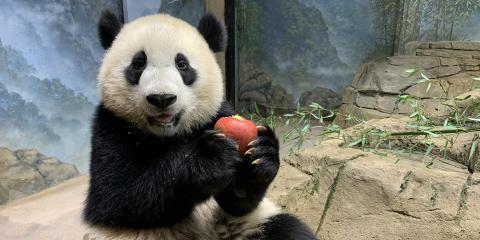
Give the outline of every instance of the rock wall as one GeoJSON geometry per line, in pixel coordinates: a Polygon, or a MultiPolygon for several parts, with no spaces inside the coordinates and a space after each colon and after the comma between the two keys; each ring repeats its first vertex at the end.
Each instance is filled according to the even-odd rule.
{"type": "Polygon", "coordinates": [[[9,201],[18,199],[40,191],[44,189],[62,182],[80,174],[74,165],[63,163],[56,158],[44,156],[35,149],[25,149],[13,151],[7,148],[0,147],[0,205],[9,201]]]}
{"type": "MultiPolygon", "coordinates": [[[[398,103],[398,95],[403,94],[408,94],[419,98],[427,111],[431,116],[440,118],[448,114],[450,109],[441,103],[445,100],[450,99],[475,88],[475,82],[471,77],[480,76],[480,43],[468,42],[443,42],[421,43],[416,42],[408,44],[407,50],[411,55],[389,57],[364,64],[359,67],[351,84],[344,90],[340,112],[360,116],[369,119],[397,117],[411,114],[411,106],[398,103]],[[430,77],[431,88],[427,91],[429,82],[415,84],[416,77],[409,77],[408,69],[417,69],[430,77]]],[[[337,117],[336,122],[342,125],[348,125],[343,117],[337,117]]]]}
{"type": "Polygon", "coordinates": [[[437,159],[433,167],[427,168],[422,161],[422,155],[412,155],[396,156],[389,152],[384,152],[380,155],[356,149],[339,147],[344,142],[338,139],[324,141],[318,146],[304,149],[297,154],[287,158],[268,194],[285,209],[297,215],[315,231],[320,239],[327,240],[414,239],[448,240],[453,239],[480,239],[480,226],[477,221],[480,217],[480,174],[470,174],[464,166],[444,159],[437,159]]]}

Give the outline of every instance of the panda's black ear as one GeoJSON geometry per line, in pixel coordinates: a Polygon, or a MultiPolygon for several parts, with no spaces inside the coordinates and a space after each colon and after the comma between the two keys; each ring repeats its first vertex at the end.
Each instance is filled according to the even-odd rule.
{"type": "Polygon", "coordinates": [[[122,27],[122,23],[112,12],[108,11],[104,11],[102,14],[98,24],[98,32],[101,44],[104,49],[108,49],[112,44],[112,43],[122,27]]]}
{"type": "Polygon", "coordinates": [[[207,13],[200,21],[197,29],[203,36],[207,42],[210,48],[213,52],[217,52],[224,51],[226,47],[227,41],[227,37],[226,28],[224,24],[211,13],[207,13]]]}

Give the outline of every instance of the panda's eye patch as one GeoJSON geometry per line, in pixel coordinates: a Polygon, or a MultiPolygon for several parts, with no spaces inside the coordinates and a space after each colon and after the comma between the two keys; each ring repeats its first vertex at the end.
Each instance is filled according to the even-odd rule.
{"type": "Polygon", "coordinates": [[[182,54],[177,54],[177,55],[175,59],[175,63],[178,70],[182,71],[186,71],[190,68],[189,63],[185,56],[182,54]]]}
{"type": "Polygon", "coordinates": [[[147,61],[147,57],[144,51],[142,51],[138,53],[133,57],[131,65],[136,70],[142,70],[145,68],[147,61]]]}
{"type": "Polygon", "coordinates": [[[133,56],[130,64],[125,70],[125,76],[127,81],[132,85],[136,85],[139,81],[142,74],[147,64],[147,57],[144,51],[140,51],[133,56]]]}
{"type": "Polygon", "coordinates": [[[195,82],[197,78],[197,74],[194,68],[190,65],[188,60],[186,56],[182,53],[178,53],[175,57],[175,65],[181,76],[185,85],[191,85],[195,82]]]}

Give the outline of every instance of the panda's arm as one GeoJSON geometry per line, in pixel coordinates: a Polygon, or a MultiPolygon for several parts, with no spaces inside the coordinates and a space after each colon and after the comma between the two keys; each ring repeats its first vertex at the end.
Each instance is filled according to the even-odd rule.
{"type": "Polygon", "coordinates": [[[185,187],[176,181],[177,172],[186,171],[187,166],[182,165],[175,161],[157,161],[153,163],[142,158],[142,153],[135,150],[135,142],[131,142],[126,136],[117,131],[126,128],[119,120],[105,109],[100,109],[97,113],[94,123],[93,130],[90,175],[90,185],[84,214],[84,218],[88,223],[123,227],[154,227],[171,225],[187,217],[196,203],[203,200],[201,196],[188,191],[185,187]]]}

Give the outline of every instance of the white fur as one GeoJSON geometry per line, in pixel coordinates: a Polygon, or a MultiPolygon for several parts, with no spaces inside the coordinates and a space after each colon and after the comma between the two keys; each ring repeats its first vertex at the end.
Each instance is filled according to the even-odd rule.
{"type": "Polygon", "coordinates": [[[280,213],[279,208],[274,205],[270,200],[265,199],[261,202],[256,210],[242,217],[233,217],[223,212],[214,199],[209,200],[197,206],[194,210],[190,218],[170,228],[163,228],[148,230],[135,230],[117,229],[102,227],[91,227],[83,240],[156,240],[158,239],[167,240],[242,240],[262,230],[261,225],[267,221],[271,217],[280,213]]]}
{"type": "Polygon", "coordinates": [[[106,53],[98,76],[102,98],[105,106],[117,115],[130,121],[140,128],[157,135],[170,135],[187,133],[197,126],[208,121],[218,110],[224,97],[224,85],[220,68],[217,63],[213,52],[209,49],[208,45],[196,28],[181,20],[164,14],[157,14],[140,18],[124,26],[109,49],[106,53]],[[155,110],[147,103],[145,97],[149,94],[163,94],[162,93],[177,94],[177,101],[168,110],[177,113],[183,110],[184,114],[176,128],[168,129],[149,126],[147,119],[148,115],[156,114],[155,110]],[[138,85],[132,85],[127,82],[124,72],[131,62],[133,56],[143,49],[147,56],[147,66],[142,75],[138,85]],[[179,53],[184,54],[192,67],[196,70],[197,79],[191,86],[187,86],[183,83],[180,73],[176,70],[174,58],[179,53]]]}

